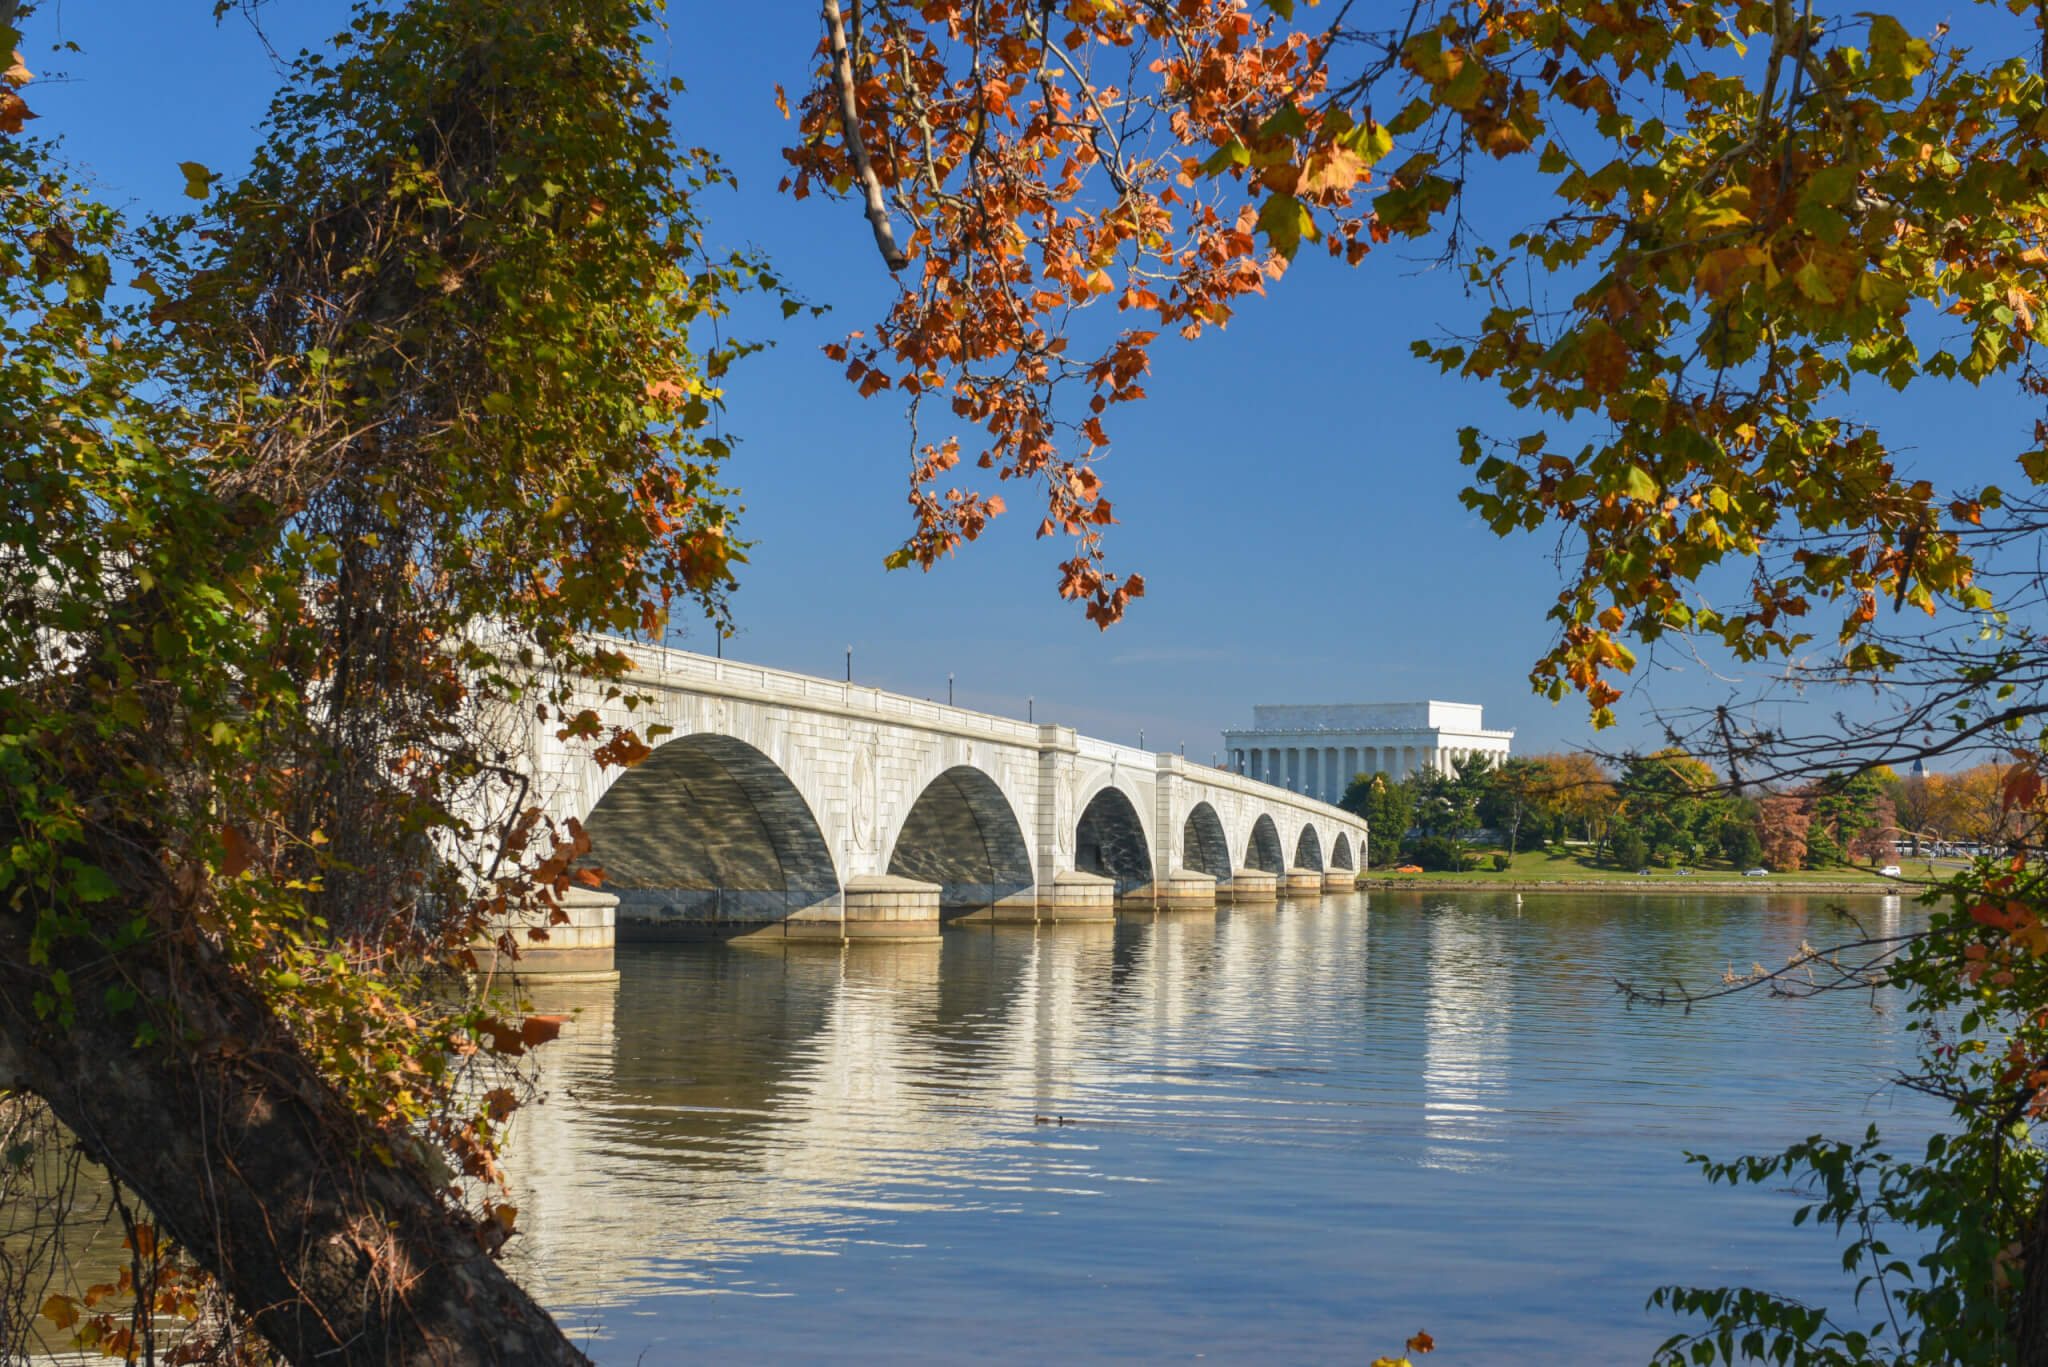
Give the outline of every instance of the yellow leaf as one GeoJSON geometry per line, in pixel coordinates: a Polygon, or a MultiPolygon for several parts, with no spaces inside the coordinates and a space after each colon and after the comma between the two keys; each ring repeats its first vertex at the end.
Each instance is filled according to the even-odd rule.
{"type": "Polygon", "coordinates": [[[1305,161],[1297,188],[1300,193],[1315,195],[1347,192],[1365,176],[1366,162],[1356,153],[1340,145],[1317,150],[1305,161]]]}
{"type": "Polygon", "coordinates": [[[1837,296],[1826,280],[1822,271],[1810,261],[1800,267],[1794,276],[1794,283],[1799,292],[1815,302],[1823,304],[1837,303],[1837,296]]]}

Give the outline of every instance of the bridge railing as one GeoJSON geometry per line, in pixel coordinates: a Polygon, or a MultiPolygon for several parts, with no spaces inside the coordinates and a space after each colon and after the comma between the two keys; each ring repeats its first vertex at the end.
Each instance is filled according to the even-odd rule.
{"type": "Polygon", "coordinates": [[[635,675],[670,686],[694,687],[713,693],[741,693],[764,700],[785,700],[793,704],[866,713],[880,720],[977,733],[1009,743],[1035,747],[1039,739],[1039,727],[1026,721],[923,700],[856,683],[830,680],[764,666],[709,657],[683,650],[635,643],[624,649],[636,664],[635,675]]]}
{"type": "Polygon", "coordinates": [[[1323,800],[1276,785],[1208,766],[1192,766],[1192,773],[1203,782],[1250,796],[1298,807],[1328,812],[1341,812],[1345,820],[1360,821],[1358,817],[1323,800]]]}
{"type": "Polygon", "coordinates": [[[1156,767],[1157,759],[1154,753],[1131,746],[1084,735],[1077,734],[1075,738],[1076,753],[1082,758],[1102,762],[1113,762],[1120,766],[1135,768],[1150,772],[1156,767]]]}

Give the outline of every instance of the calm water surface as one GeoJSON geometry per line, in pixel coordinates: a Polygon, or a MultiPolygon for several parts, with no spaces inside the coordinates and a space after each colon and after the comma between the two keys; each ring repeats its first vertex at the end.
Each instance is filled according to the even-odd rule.
{"type": "MultiPolygon", "coordinates": [[[[1895,1014],[1873,1014],[1867,999],[1793,1002],[1750,997],[1692,1013],[1623,1008],[1614,977],[1704,980],[1840,932],[1820,898],[1381,893],[1102,925],[948,930],[941,945],[623,948],[619,984],[538,994],[540,1009],[581,1008],[577,1022],[543,1056],[548,1103],[523,1114],[514,1139],[524,1276],[606,1362],[1258,1361],[1363,1363],[1426,1325],[1440,1346],[1431,1363],[1640,1362],[1676,1325],[1642,1305],[1661,1282],[1761,1284],[1848,1308],[1831,1237],[1789,1227],[1797,1193],[1709,1188],[1681,1153],[1763,1151],[1818,1130],[1854,1136],[1873,1120],[1915,1147],[1937,1116],[1884,1084],[1912,1053],[1895,1014]]],[[[1872,928],[1917,916],[1896,900],[1856,899],[1852,909],[1872,928]]]]}

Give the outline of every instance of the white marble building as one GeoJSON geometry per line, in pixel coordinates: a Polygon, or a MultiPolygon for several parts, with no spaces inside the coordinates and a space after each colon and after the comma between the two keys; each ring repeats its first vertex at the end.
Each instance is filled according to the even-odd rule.
{"type": "Polygon", "coordinates": [[[1509,755],[1514,731],[1484,729],[1480,704],[1425,701],[1400,703],[1280,704],[1255,706],[1251,728],[1224,731],[1228,767],[1236,773],[1331,803],[1340,798],[1355,773],[1382,772],[1398,778],[1429,768],[1454,774],[1469,755],[1484,754],[1497,764],[1509,755]]]}

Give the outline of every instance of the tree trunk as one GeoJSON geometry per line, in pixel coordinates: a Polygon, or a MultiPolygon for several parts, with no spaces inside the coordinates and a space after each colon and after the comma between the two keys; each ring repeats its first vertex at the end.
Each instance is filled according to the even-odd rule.
{"type": "Polygon", "coordinates": [[[35,1009],[34,994],[49,987],[48,970],[29,967],[28,916],[0,912],[0,1077],[41,1095],[92,1157],[143,1199],[161,1226],[213,1274],[275,1348],[294,1364],[400,1367],[588,1363],[552,1321],[491,1258],[491,1237],[442,1201],[414,1162],[375,1157],[375,1134],[323,1080],[255,993],[193,937],[174,932],[114,957],[83,937],[58,942],[49,966],[69,973],[74,1020],[60,1025],[35,1009]],[[143,994],[159,1021],[167,1007],[182,1019],[184,1037],[169,1045],[136,1043],[141,1014],[110,1010],[106,990],[119,985],[143,994]]]}
{"type": "Polygon", "coordinates": [[[2014,1307],[2015,1355],[2013,1360],[2017,1367],[2048,1367],[2048,1192],[2044,1192],[2037,1202],[2034,1217],[2022,1243],[2022,1277],[2014,1307]]]}

